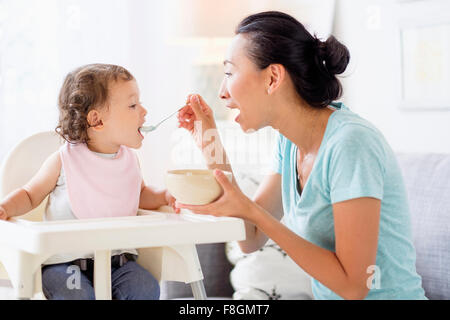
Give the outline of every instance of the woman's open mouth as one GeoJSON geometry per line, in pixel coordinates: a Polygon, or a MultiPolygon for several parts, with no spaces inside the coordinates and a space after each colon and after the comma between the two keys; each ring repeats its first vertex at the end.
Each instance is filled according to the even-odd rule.
{"type": "Polygon", "coordinates": [[[231,111],[232,109],[233,114],[237,114],[237,116],[235,118],[235,122],[238,122],[240,117],[240,109],[236,107],[228,106],[226,107],[229,108],[231,111]]]}

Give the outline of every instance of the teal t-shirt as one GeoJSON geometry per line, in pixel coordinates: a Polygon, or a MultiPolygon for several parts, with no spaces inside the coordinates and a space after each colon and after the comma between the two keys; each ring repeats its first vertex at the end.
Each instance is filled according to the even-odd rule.
{"type": "MultiPolygon", "coordinates": [[[[421,285],[421,277],[417,274],[415,266],[416,256],[412,240],[408,202],[402,176],[395,155],[381,133],[370,123],[351,111],[341,103],[331,104],[336,110],[329,118],[325,133],[311,172],[300,195],[297,188],[296,167],[297,147],[289,140],[280,134],[277,143],[275,169],[282,177],[282,194],[285,222],[290,229],[303,238],[323,248],[335,252],[335,237],[332,204],[355,198],[370,197],[381,199],[381,208],[376,265],[368,268],[368,278],[371,289],[365,299],[425,299],[424,291],[421,285]]],[[[316,299],[340,299],[342,298],[316,280],[312,279],[313,293],[316,299]]]]}

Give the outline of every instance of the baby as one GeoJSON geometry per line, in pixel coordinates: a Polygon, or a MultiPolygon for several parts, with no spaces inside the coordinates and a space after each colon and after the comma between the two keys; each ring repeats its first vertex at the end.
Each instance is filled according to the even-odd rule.
{"type": "MultiPolygon", "coordinates": [[[[166,191],[156,191],[145,185],[141,174],[137,156],[133,150],[141,147],[143,138],[139,130],[144,124],[147,111],[139,101],[139,90],[135,79],[127,70],[120,66],[100,64],[92,64],[77,69],[67,75],[59,94],[59,123],[55,131],[65,139],[66,143],[46,160],[37,174],[23,187],[9,194],[0,204],[0,218],[5,219],[23,214],[35,208],[49,195],[49,199],[45,212],[45,220],[55,220],[131,216],[136,215],[138,208],[147,209],[156,209],[164,205],[175,206],[175,199],[166,191]]],[[[95,299],[93,284],[93,253],[86,254],[67,254],[53,256],[45,262],[42,271],[43,292],[48,299],[95,299]],[[73,274],[73,265],[79,267],[81,279],[79,287],[67,286],[67,279],[73,274]]],[[[138,252],[134,249],[125,249],[112,251],[111,265],[112,295],[114,299],[129,300],[159,299],[159,286],[157,280],[145,269],[135,262],[138,252]]]]}

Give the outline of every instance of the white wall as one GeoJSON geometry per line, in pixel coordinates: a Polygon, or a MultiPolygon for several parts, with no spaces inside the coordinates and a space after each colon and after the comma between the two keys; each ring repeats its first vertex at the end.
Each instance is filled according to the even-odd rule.
{"type": "Polygon", "coordinates": [[[53,130],[56,126],[58,118],[57,99],[59,90],[67,73],[75,68],[84,64],[101,62],[118,64],[128,67],[131,44],[129,40],[128,4],[120,0],[103,0],[91,1],[87,0],[69,1],[45,0],[36,1],[20,0],[0,1],[0,161],[13,146],[26,137],[40,131],[53,130]]]}
{"type": "MultiPolygon", "coordinates": [[[[141,90],[141,99],[148,110],[147,119],[149,123],[154,123],[169,112],[180,107],[188,93],[192,90],[187,83],[189,63],[191,53],[187,51],[178,51],[166,44],[163,35],[164,26],[167,20],[164,2],[141,0],[126,1],[122,0],[70,0],[66,1],[50,0],[31,1],[25,0],[0,1],[0,163],[17,142],[39,131],[53,130],[57,123],[58,114],[57,105],[57,96],[63,80],[67,73],[76,67],[90,63],[109,63],[121,65],[129,69],[136,78],[141,90]]],[[[175,124],[173,120],[159,130],[147,137],[141,150],[143,173],[147,183],[162,186],[164,173],[168,166],[168,158],[170,154],[169,144],[175,124]]]]}
{"type": "MultiPolygon", "coordinates": [[[[392,0],[338,0],[336,7],[335,27],[334,35],[349,47],[352,57],[347,76],[343,81],[345,90],[343,101],[352,109],[373,123],[382,131],[394,150],[409,152],[450,152],[450,108],[445,111],[406,111],[399,108],[400,103],[399,99],[401,87],[400,74],[400,40],[398,30],[397,11],[398,1],[392,0]]],[[[424,2],[427,9],[436,6],[442,10],[450,11],[450,1],[428,1],[424,2]]],[[[417,2],[411,5],[421,5],[417,2]]]]}
{"type": "MultiPolygon", "coordinates": [[[[0,3],[0,121],[0,161],[11,147],[23,138],[37,131],[53,129],[57,118],[56,97],[64,75],[76,66],[87,63],[98,62],[121,64],[128,68],[138,80],[144,104],[148,110],[147,121],[153,123],[180,107],[188,93],[198,90],[192,80],[192,63],[202,54],[197,47],[171,43],[168,25],[177,19],[177,13],[170,4],[178,3],[173,0],[166,2],[139,0],[131,2],[121,0],[107,1],[70,0],[63,4],[55,0],[47,0],[36,3],[23,0],[11,0],[0,3]],[[22,7],[29,8],[23,12],[22,7]]],[[[440,152],[450,152],[450,111],[408,112],[399,109],[398,95],[400,87],[399,43],[395,9],[397,0],[336,0],[335,35],[349,46],[352,56],[349,75],[344,80],[345,94],[343,99],[348,106],[375,124],[385,135],[396,151],[440,152]]],[[[158,131],[148,134],[139,153],[141,157],[144,177],[147,183],[160,187],[164,187],[164,175],[167,170],[176,167],[198,167],[203,165],[201,158],[194,147],[182,146],[187,141],[185,132],[176,129],[176,118],[165,123],[158,131]],[[188,162],[179,161],[181,155],[188,162]]],[[[297,1],[260,1],[248,0],[246,10],[280,9],[287,11],[303,21],[306,10],[301,10],[301,5],[311,5],[313,0],[297,1]]],[[[330,21],[328,11],[320,9],[321,14],[311,10],[314,21],[330,21]]],[[[250,141],[250,137],[242,138],[230,134],[230,141],[250,141]]],[[[235,24],[231,27],[218,20],[218,25],[232,33],[235,24]]],[[[450,1],[443,1],[448,4],[441,10],[449,9],[450,1]]],[[[242,155],[235,154],[237,163],[242,155]]],[[[268,144],[263,137],[261,145],[268,144]]],[[[234,152],[228,146],[231,158],[234,152]]],[[[228,34],[217,31],[222,37],[228,34]]],[[[186,9],[181,14],[191,14],[186,9]]],[[[237,151],[243,145],[235,145],[237,151]]],[[[250,167],[253,160],[247,162],[250,167]]]]}
{"type": "MultiPolygon", "coordinates": [[[[166,10],[165,3],[144,0],[140,0],[129,6],[130,36],[130,70],[137,80],[141,93],[141,100],[148,112],[146,119],[148,124],[154,124],[167,115],[182,107],[187,96],[192,90],[189,86],[189,70],[190,66],[187,62],[191,60],[192,53],[186,50],[178,51],[167,43],[164,32],[164,26],[171,13],[166,10]]],[[[171,168],[171,146],[178,137],[175,133],[176,127],[176,117],[173,117],[155,131],[146,135],[142,147],[138,151],[140,158],[142,171],[146,184],[163,189],[165,172],[171,168]]]]}
{"type": "MultiPolygon", "coordinates": [[[[450,152],[450,111],[407,111],[400,109],[401,72],[400,48],[398,24],[398,0],[337,0],[333,33],[349,47],[352,57],[350,66],[343,81],[345,93],[343,100],[349,107],[376,125],[382,132],[396,152],[450,152]]],[[[202,167],[202,159],[193,146],[188,145],[189,137],[179,131],[173,132],[169,124],[162,131],[148,138],[153,139],[166,139],[167,145],[159,144],[154,148],[145,148],[154,143],[149,140],[143,148],[147,161],[154,162],[156,166],[148,173],[154,183],[162,186],[164,173],[167,169],[178,167],[202,167]],[[184,158],[180,163],[177,158],[184,158]],[[157,151],[152,155],[151,150],[157,151]]],[[[271,159],[263,156],[263,163],[253,163],[246,152],[236,153],[241,150],[250,150],[247,146],[266,145],[266,148],[260,147],[257,151],[265,155],[270,148],[264,132],[255,136],[249,136],[239,132],[233,132],[227,140],[225,132],[240,129],[230,124],[222,123],[222,134],[232,163],[252,173],[261,173],[256,167],[266,169],[271,159]]],[[[177,79],[173,83],[182,93],[196,90],[188,80],[177,79]]],[[[450,5],[450,1],[437,0],[443,10],[450,5]]],[[[304,21],[300,11],[291,10],[291,14],[304,21]]],[[[176,60],[165,65],[177,64],[177,69],[182,70],[183,66],[176,60]]],[[[426,4],[436,2],[435,0],[426,0],[426,4]]],[[[314,15],[314,20],[321,17],[314,15]]],[[[165,49],[170,53],[170,46],[165,49]]]]}

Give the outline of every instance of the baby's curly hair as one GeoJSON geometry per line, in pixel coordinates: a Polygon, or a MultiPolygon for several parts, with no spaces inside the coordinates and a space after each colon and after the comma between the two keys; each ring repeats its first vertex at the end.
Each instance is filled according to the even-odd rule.
{"type": "Polygon", "coordinates": [[[55,131],[69,143],[87,143],[89,140],[87,132],[89,125],[87,118],[89,111],[107,105],[109,94],[109,86],[111,82],[120,80],[127,81],[134,80],[133,76],[129,71],[122,67],[116,65],[102,64],[90,64],[78,68],[67,75],[61,88],[58,101],[59,113],[59,121],[55,131]]]}

